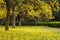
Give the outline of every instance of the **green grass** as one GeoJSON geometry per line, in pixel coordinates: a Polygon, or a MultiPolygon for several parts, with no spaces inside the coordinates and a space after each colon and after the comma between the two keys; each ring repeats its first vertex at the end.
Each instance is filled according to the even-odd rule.
{"type": "Polygon", "coordinates": [[[60,40],[60,30],[59,32],[60,29],[56,28],[50,28],[46,26],[28,26],[30,27],[26,26],[18,26],[15,28],[11,28],[11,25],[8,31],[6,31],[4,30],[4,26],[0,26],[0,40],[60,40]]]}

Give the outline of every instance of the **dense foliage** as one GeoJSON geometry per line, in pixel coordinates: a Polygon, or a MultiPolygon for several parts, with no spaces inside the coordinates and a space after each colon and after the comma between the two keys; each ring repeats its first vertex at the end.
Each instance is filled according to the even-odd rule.
{"type": "Polygon", "coordinates": [[[37,23],[42,21],[45,22],[50,21],[54,21],[57,16],[57,20],[58,22],[58,18],[59,12],[60,6],[59,8],[60,5],[58,1],[59,0],[48,0],[50,1],[46,0],[0,0],[0,19],[3,19],[1,18],[6,19],[6,27],[10,26],[9,25],[9,23],[10,15],[12,17],[10,21],[10,24],[12,22],[12,26],[15,27],[15,19],[17,23],[18,21],[19,25],[21,25],[22,22],[33,22],[37,23]],[[58,15],[56,15],[57,13],[58,15]],[[11,20],[12,20],[13,21],[11,21],[11,20]]]}
{"type": "MultiPolygon", "coordinates": [[[[43,20],[47,20],[52,19],[52,14],[55,15],[57,13],[54,13],[59,11],[59,4],[57,0],[48,0],[50,1],[44,0],[41,1],[37,0],[33,1],[35,0],[28,0],[30,1],[26,0],[20,0],[16,1],[16,0],[15,1],[13,0],[9,1],[11,2],[11,8],[14,4],[15,9],[14,9],[16,13],[14,14],[19,14],[19,12],[22,16],[21,17],[25,14],[22,13],[27,12],[29,13],[27,14],[28,13],[24,13],[28,15],[24,15],[29,17],[30,15],[32,18],[37,17],[42,20],[39,21],[43,20]]],[[[5,4],[3,0],[0,0],[0,4],[1,3],[3,3],[3,5],[1,4],[1,7],[0,8],[5,6],[4,5],[5,4]]],[[[1,12],[2,14],[2,16],[6,14],[5,13],[6,11],[5,12],[1,12]]],[[[5,9],[4,7],[3,11],[7,9],[5,9]]],[[[1,10],[2,10],[2,9],[1,8],[1,10]]]]}

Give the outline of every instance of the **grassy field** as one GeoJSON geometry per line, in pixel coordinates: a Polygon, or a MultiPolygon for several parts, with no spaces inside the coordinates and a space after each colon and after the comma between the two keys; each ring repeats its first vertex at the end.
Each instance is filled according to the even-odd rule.
{"type": "Polygon", "coordinates": [[[50,28],[46,26],[28,26],[30,27],[26,26],[18,26],[15,28],[13,28],[9,27],[11,28],[7,31],[4,30],[4,26],[0,26],[0,40],[60,40],[60,28],[50,28]]]}

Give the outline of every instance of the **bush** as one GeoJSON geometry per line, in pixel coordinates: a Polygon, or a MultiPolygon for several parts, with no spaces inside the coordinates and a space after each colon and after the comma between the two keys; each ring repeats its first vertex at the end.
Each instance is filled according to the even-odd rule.
{"type": "MultiPolygon", "coordinates": [[[[25,25],[30,26],[46,26],[53,27],[60,28],[60,22],[41,22],[37,23],[33,22],[25,22],[20,24],[23,26],[27,26],[25,25]]],[[[20,23],[16,23],[17,27],[19,24],[20,23]]],[[[5,25],[5,23],[4,23],[0,25],[5,25]]],[[[12,23],[9,23],[9,25],[12,25],[12,23]]]]}
{"type": "Polygon", "coordinates": [[[37,23],[31,22],[25,22],[27,23],[22,23],[22,25],[23,25],[27,26],[25,25],[32,26],[46,26],[53,27],[60,28],[60,23],[56,22],[41,22],[37,23]]]}
{"type": "Polygon", "coordinates": [[[46,26],[53,27],[60,28],[60,23],[54,22],[40,22],[42,23],[38,23],[37,26],[46,26]]]}

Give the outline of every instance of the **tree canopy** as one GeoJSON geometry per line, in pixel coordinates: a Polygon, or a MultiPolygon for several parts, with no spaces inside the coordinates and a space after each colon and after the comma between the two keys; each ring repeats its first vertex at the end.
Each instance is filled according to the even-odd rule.
{"type": "Polygon", "coordinates": [[[56,15],[57,17],[56,13],[58,13],[60,9],[59,5],[60,7],[60,5],[58,1],[59,0],[0,0],[0,18],[5,18],[7,23],[5,24],[7,24],[6,27],[8,25],[9,21],[9,17],[12,16],[14,17],[12,17],[13,21],[12,20],[13,24],[14,25],[16,17],[19,16],[21,16],[17,18],[20,19],[20,21],[23,20],[37,20],[35,21],[39,20],[39,22],[42,21],[50,21],[50,20],[55,18],[56,15]]]}

